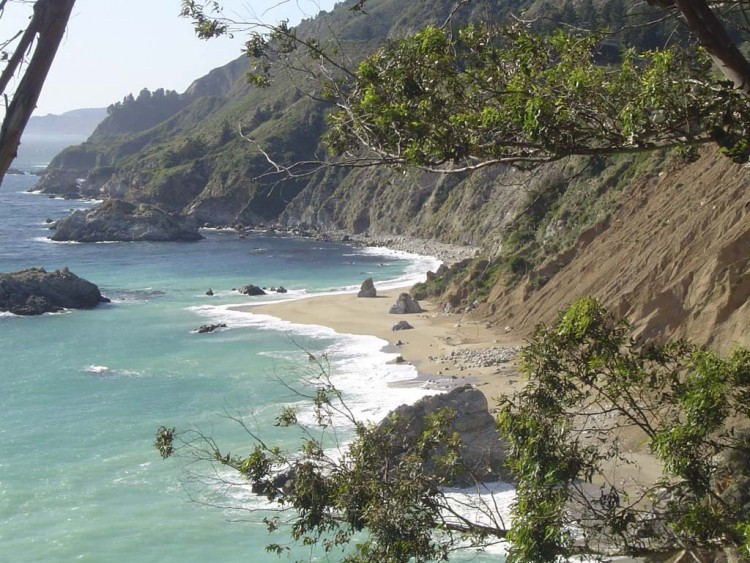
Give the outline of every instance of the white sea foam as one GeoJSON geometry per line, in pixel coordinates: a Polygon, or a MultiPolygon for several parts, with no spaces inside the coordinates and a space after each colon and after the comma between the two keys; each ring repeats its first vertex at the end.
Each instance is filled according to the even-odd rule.
{"type": "Polygon", "coordinates": [[[86,372],[95,375],[105,377],[133,377],[140,376],[141,372],[130,370],[122,370],[118,369],[114,370],[107,366],[92,364],[82,369],[86,372]]]}
{"type": "MultiPolygon", "coordinates": [[[[249,327],[283,333],[296,342],[312,343],[310,349],[291,354],[299,356],[303,365],[305,352],[312,354],[309,374],[316,375],[317,362],[327,367],[332,382],[341,393],[348,409],[356,419],[377,422],[399,405],[415,402],[424,396],[439,392],[419,386],[395,386],[390,384],[411,380],[417,376],[416,368],[410,365],[389,363],[399,354],[382,351],[387,341],[371,336],[339,334],[329,327],[294,323],[268,315],[243,312],[231,309],[237,305],[208,305],[189,308],[193,312],[214,322],[224,322],[231,328],[249,327]],[[314,340],[326,339],[323,348],[314,349],[314,340]]],[[[516,495],[511,485],[499,483],[485,486],[480,490],[450,490],[447,495],[453,501],[455,510],[464,515],[486,523],[501,520],[508,523],[510,505],[516,495]]],[[[252,493],[247,485],[223,488],[233,498],[231,503],[252,509],[270,508],[266,500],[252,493]]],[[[380,289],[403,286],[423,278],[423,272],[440,264],[435,258],[423,258],[410,272],[399,278],[378,285],[380,289]]],[[[302,424],[313,424],[313,413],[310,404],[302,401],[291,406],[299,407],[298,418],[302,424]]],[[[347,418],[339,415],[333,420],[338,430],[345,430],[349,426],[347,418]]],[[[288,360],[289,352],[264,353],[284,362],[288,360]]],[[[489,547],[488,552],[502,556],[506,550],[503,545],[489,547]]],[[[276,301],[306,297],[310,294],[280,296],[276,301]]],[[[346,291],[356,291],[357,287],[349,286],[346,291]]],[[[337,452],[332,450],[329,455],[336,458],[337,452]]],[[[364,248],[365,252],[376,252],[364,248]]]]}
{"type": "Polygon", "coordinates": [[[427,271],[435,271],[443,262],[435,257],[415,254],[402,251],[391,250],[383,247],[365,247],[360,250],[362,254],[384,256],[390,256],[399,260],[409,260],[411,263],[402,276],[389,280],[377,283],[376,287],[383,289],[389,289],[406,286],[425,281],[427,271]]]}
{"type": "Polygon", "coordinates": [[[31,239],[35,242],[39,242],[53,244],[83,244],[76,241],[55,241],[47,237],[34,237],[31,239]]]}
{"type": "MultiPolygon", "coordinates": [[[[417,386],[395,388],[389,384],[415,379],[418,373],[412,365],[388,363],[399,354],[383,352],[383,347],[389,343],[376,337],[336,333],[333,329],[324,326],[293,323],[268,315],[249,313],[233,310],[237,305],[205,306],[190,307],[193,312],[210,319],[214,323],[225,323],[230,328],[250,327],[262,330],[271,330],[288,334],[293,341],[299,338],[318,339],[331,339],[335,342],[325,350],[313,353],[325,355],[331,365],[333,383],[346,397],[347,405],[357,417],[373,421],[379,420],[396,407],[405,403],[413,403],[423,396],[438,392],[417,386]]],[[[411,264],[403,276],[377,283],[376,287],[381,290],[409,285],[425,279],[425,272],[438,267],[442,262],[434,257],[424,256],[378,247],[363,247],[355,249],[356,255],[374,255],[390,257],[401,260],[409,260],[411,264]]],[[[274,296],[270,299],[258,300],[244,305],[257,305],[315,296],[356,292],[360,287],[356,285],[321,293],[309,294],[303,291],[274,296]]]]}
{"type": "MultiPolygon", "coordinates": [[[[305,353],[313,354],[315,360],[330,365],[331,382],[343,393],[347,406],[357,418],[377,422],[397,406],[406,403],[413,403],[423,396],[438,392],[417,386],[393,387],[392,383],[407,381],[417,377],[416,367],[410,365],[389,363],[399,355],[382,351],[388,342],[374,336],[339,334],[327,326],[293,323],[269,315],[250,313],[232,310],[233,305],[191,307],[190,310],[214,323],[225,323],[230,328],[252,327],[258,330],[268,330],[284,333],[293,342],[306,342],[302,347],[306,348],[309,342],[310,349],[300,349],[300,358],[305,353]],[[322,349],[313,349],[314,341],[319,339],[334,340],[331,344],[322,349]]],[[[311,422],[311,412],[302,421],[311,422]]],[[[319,375],[311,368],[311,376],[319,375]]],[[[342,419],[336,422],[345,423],[342,419]]]]}

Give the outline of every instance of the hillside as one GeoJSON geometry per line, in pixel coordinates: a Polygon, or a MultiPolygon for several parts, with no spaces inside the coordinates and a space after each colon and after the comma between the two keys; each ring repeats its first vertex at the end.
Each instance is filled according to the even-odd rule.
{"type": "MultiPolygon", "coordinates": [[[[143,91],[110,107],[110,113],[85,144],[69,148],[54,159],[38,188],[49,193],[123,199],[135,203],[149,203],[208,225],[270,225],[383,236],[404,235],[480,247],[484,255],[430,291],[456,309],[477,301],[487,319],[523,337],[538,320],[551,321],[559,308],[582,293],[600,297],[620,314],[632,318],[643,335],[662,337],[683,336],[724,349],[734,342],[748,342],[741,325],[748,291],[742,278],[748,267],[739,250],[748,238],[742,226],[744,173],[707,147],[697,162],[687,163],[667,154],[565,160],[527,172],[500,166],[469,174],[446,175],[378,167],[357,169],[330,167],[308,176],[286,179],[275,173],[265,154],[286,165],[315,158],[324,153],[320,140],[329,106],[308,94],[316,90],[305,78],[279,66],[272,67],[273,83],[263,90],[247,85],[248,60],[239,58],[195,81],[185,93],[143,91]]],[[[410,33],[431,22],[444,22],[453,1],[403,4],[397,0],[370,0],[366,14],[349,11],[352,0],[299,25],[298,34],[337,42],[349,65],[384,41],[410,33]]],[[[549,15],[539,20],[546,25],[561,13],[558,5],[542,0],[473,3],[460,17],[504,17],[510,12],[549,15]]],[[[658,30],[633,28],[631,39],[646,47],[658,43],[658,30]]],[[[606,4],[597,18],[606,24],[607,18],[606,4]]],[[[593,14],[573,13],[572,18],[591,18],[593,14]]]]}
{"type": "Polygon", "coordinates": [[[500,325],[511,326],[517,334],[527,334],[537,322],[551,323],[562,305],[582,295],[596,296],[620,316],[634,320],[636,333],[646,338],[662,341],[686,338],[725,353],[738,345],[750,346],[747,318],[750,313],[750,234],[748,189],[750,180],[746,169],[721,156],[712,148],[705,148],[697,162],[640,178],[621,194],[616,211],[580,236],[572,250],[545,263],[537,271],[537,276],[558,269],[542,288],[534,290],[530,279],[510,290],[501,283],[494,287],[486,313],[500,325]]]}
{"type": "Polygon", "coordinates": [[[43,116],[32,116],[27,125],[24,134],[28,136],[53,135],[74,135],[84,137],[91,135],[96,128],[107,116],[106,108],[85,108],[69,111],[59,115],[51,114],[43,116]]]}

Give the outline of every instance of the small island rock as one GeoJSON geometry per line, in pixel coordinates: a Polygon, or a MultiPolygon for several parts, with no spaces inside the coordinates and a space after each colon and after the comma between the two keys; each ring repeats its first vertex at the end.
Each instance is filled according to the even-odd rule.
{"type": "Polygon", "coordinates": [[[8,312],[19,315],[37,315],[50,312],[58,312],[64,309],[92,308],[101,303],[110,301],[102,295],[96,285],[77,276],[65,267],[54,272],[48,272],[42,268],[33,268],[6,274],[0,273],[0,311],[8,312]]]}
{"type": "Polygon", "coordinates": [[[70,216],[57,222],[53,227],[55,231],[50,238],[56,241],[98,242],[113,241],[196,241],[204,238],[199,234],[197,226],[184,218],[166,212],[154,206],[146,204],[135,204],[119,200],[109,200],[92,209],[74,211],[70,216]]]}
{"type": "Polygon", "coordinates": [[[367,278],[362,284],[360,289],[358,293],[358,298],[374,298],[377,296],[377,292],[373,282],[373,278],[367,278]]]}

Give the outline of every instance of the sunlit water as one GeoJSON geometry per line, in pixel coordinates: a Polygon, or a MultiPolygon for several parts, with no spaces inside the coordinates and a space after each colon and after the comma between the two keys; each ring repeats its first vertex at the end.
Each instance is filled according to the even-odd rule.
{"type": "MultiPolygon", "coordinates": [[[[279,561],[262,548],[271,541],[284,543],[285,535],[268,536],[258,514],[233,512],[205,504],[262,508],[262,503],[241,486],[201,485],[212,469],[160,458],[152,445],[156,428],[162,424],[203,430],[235,453],[246,453],[251,441],[226,415],[243,417],[269,441],[296,444],[272,425],[280,406],[301,401],[289,387],[305,390],[303,379],[311,374],[307,352],[329,354],[333,378],[356,413],[376,420],[397,404],[416,400],[424,390],[391,388],[387,382],[414,377],[411,367],[386,364],[392,355],[382,351],[383,342],[374,338],[337,335],[325,327],[295,326],[270,317],[232,312],[227,305],[280,298],[242,296],[231,289],[248,284],[288,287],[287,298],[354,289],[370,275],[383,285],[411,283],[436,265],[433,259],[277,236],[255,235],[242,239],[229,232],[207,231],[205,241],[190,243],[59,244],[49,242],[46,220],[62,217],[72,209],[92,204],[25,193],[35,180],[33,176],[7,176],[0,190],[0,273],[39,265],[51,270],[66,266],[79,275],[96,283],[112,303],[90,310],[35,317],[0,315],[0,561],[29,562],[79,561],[108,562],[279,561]],[[224,322],[228,328],[202,336],[193,332],[200,324],[224,322]],[[204,295],[209,286],[216,295],[204,295]]],[[[55,146],[53,138],[51,148],[25,151],[14,166],[30,170],[45,163],[55,146]]],[[[296,548],[281,560],[307,558],[310,553],[296,548]]]]}

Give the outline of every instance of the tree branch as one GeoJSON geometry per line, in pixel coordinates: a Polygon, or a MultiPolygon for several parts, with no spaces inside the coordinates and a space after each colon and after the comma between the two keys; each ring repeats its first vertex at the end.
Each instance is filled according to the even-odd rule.
{"type": "MultiPolygon", "coordinates": [[[[28,29],[39,34],[35,50],[10,104],[0,129],[0,183],[16,154],[23,130],[35,108],[45,80],[62,39],[75,2],[75,0],[38,0],[34,6],[34,14],[28,29]]],[[[29,46],[25,33],[22,45],[29,46]]]]}

